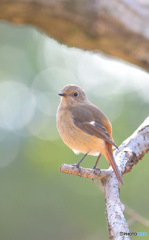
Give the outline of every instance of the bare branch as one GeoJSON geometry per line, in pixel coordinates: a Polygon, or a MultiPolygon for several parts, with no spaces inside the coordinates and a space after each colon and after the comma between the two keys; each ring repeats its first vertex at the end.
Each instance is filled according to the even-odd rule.
{"type": "Polygon", "coordinates": [[[122,143],[120,147],[115,151],[115,154],[116,162],[120,164],[120,169],[123,174],[131,171],[133,166],[138,163],[138,161],[142,159],[145,153],[147,153],[149,150],[149,117],[148,117],[132,135],[122,143]]]}
{"type": "Polygon", "coordinates": [[[129,236],[125,236],[121,237],[120,235],[121,231],[123,233],[127,233],[129,232],[128,225],[126,221],[123,213],[124,211],[124,205],[121,203],[119,194],[120,192],[119,186],[118,182],[114,173],[112,173],[111,176],[102,180],[103,185],[104,189],[105,200],[106,208],[106,213],[108,225],[109,234],[109,238],[111,239],[118,240],[122,239],[125,240],[129,239],[129,236]]]}
{"type": "Polygon", "coordinates": [[[149,4],[148,0],[140,1],[135,1],[135,6],[133,1],[117,0],[110,1],[106,0],[84,0],[80,1],[74,0],[56,0],[58,1],[48,0],[0,0],[0,20],[6,20],[16,24],[28,24],[37,27],[59,41],[68,45],[90,50],[99,50],[109,55],[123,59],[149,70],[149,56],[148,52],[149,48],[149,4]]]}
{"type": "Polygon", "coordinates": [[[100,179],[100,180],[105,177],[109,175],[112,171],[113,170],[109,170],[103,169],[102,170],[97,168],[98,169],[92,169],[80,167],[79,168],[74,165],[66,164],[62,164],[60,167],[60,172],[64,172],[63,173],[75,175],[87,178],[96,179],[100,179]]]}

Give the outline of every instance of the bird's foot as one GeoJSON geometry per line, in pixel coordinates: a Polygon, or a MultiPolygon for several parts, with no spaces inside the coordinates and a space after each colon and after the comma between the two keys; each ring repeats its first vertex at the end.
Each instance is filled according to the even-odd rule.
{"type": "Polygon", "coordinates": [[[93,169],[96,170],[101,171],[101,169],[100,168],[96,168],[94,165],[93,169]]]}
{"type": "Polygon", "coordinates": [[[75,167],[79,169],[78,170],[81,176],[81,171],[80,166],[77,162],[77,164],[73,164],[71,165],[75,167]]]}

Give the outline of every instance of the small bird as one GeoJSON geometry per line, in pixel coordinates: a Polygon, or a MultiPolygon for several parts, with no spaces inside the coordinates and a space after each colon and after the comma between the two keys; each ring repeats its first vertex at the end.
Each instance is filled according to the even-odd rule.
{"type": "Polygon", "coordinates": [[[79,169],[80,164],[84,158],[88,155],[93,155],[98,157],[95,164],[93,168],[95,169],[102,153],[112,167],[120,184],[124,185],[123,184],[122,178],[115,161],[113,154],[112,146],[118,148],[114,142],[112,136],[112,127],[110,122],[103,112],[97,107],[90,102],[87,98],[85,93],[83,89],[78,86],[70,84],[64,87],[58,95],[62,96],[61,97],[61,101],[57,113],[57,127],[60,135],[64,143],[77,154],[77,153],[81,153],[85,154],[83,157],[76,165],[79,169]]]}

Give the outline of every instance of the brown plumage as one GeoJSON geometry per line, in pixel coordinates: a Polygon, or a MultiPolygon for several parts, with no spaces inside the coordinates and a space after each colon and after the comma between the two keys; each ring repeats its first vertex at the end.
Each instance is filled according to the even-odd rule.
{"type": "MultiPolygon", "coordinates": [[[[85,154],[85,157],[87,154],[92,155],[98,155],[103,154],[108,161],[112,167],[118,179],[119,183],[123,184],[122,178],[120,173],[116,164],[113,156],[112,145],[117,147],[113,140],[112,135],[112,127],[110,122],[103,112],[97,107],[89,102],[84,91],[79,87],[75,85],[67,85],[62,89],[60,94],[61,98],[61,102],[58,109],[57,114],[57,127],[60,134],[65,144],[75,152],[80,152],[85,154]]],[[[80,163],[83,159],[76,165],[79,167],[80,163]]],[[[99,159],[98,159],[95,165],[96,166],[99,159]]]]}

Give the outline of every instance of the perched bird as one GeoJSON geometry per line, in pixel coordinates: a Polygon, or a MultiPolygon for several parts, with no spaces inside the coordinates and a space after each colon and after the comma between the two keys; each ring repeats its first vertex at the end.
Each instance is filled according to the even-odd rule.
{"type": "Polygon", "coordinates": [[[110,122],[103,112],[97,107],[90,102],[87,98],[85,93],[83,89],[78,86],[74,85],[68,85],[63,88],[59,94],[61,97],[61,101],[57,113],[57,127],[60,135],[65,144],[76,153],[81,153],[85,154],[81,160],[76,165],[78,168],[84,157],[88,155],[93,155],[98,156],[97,160],[93,168],[96,168],[99,159],[102,153],[108,161],[112,167],[114,171],[119,182],[123,185],[122,178],[115,161],[113,156],[113,152],[112,147],[113,146],[117,147],[113,140],[112,135],[112,127],[110,122]]]}

